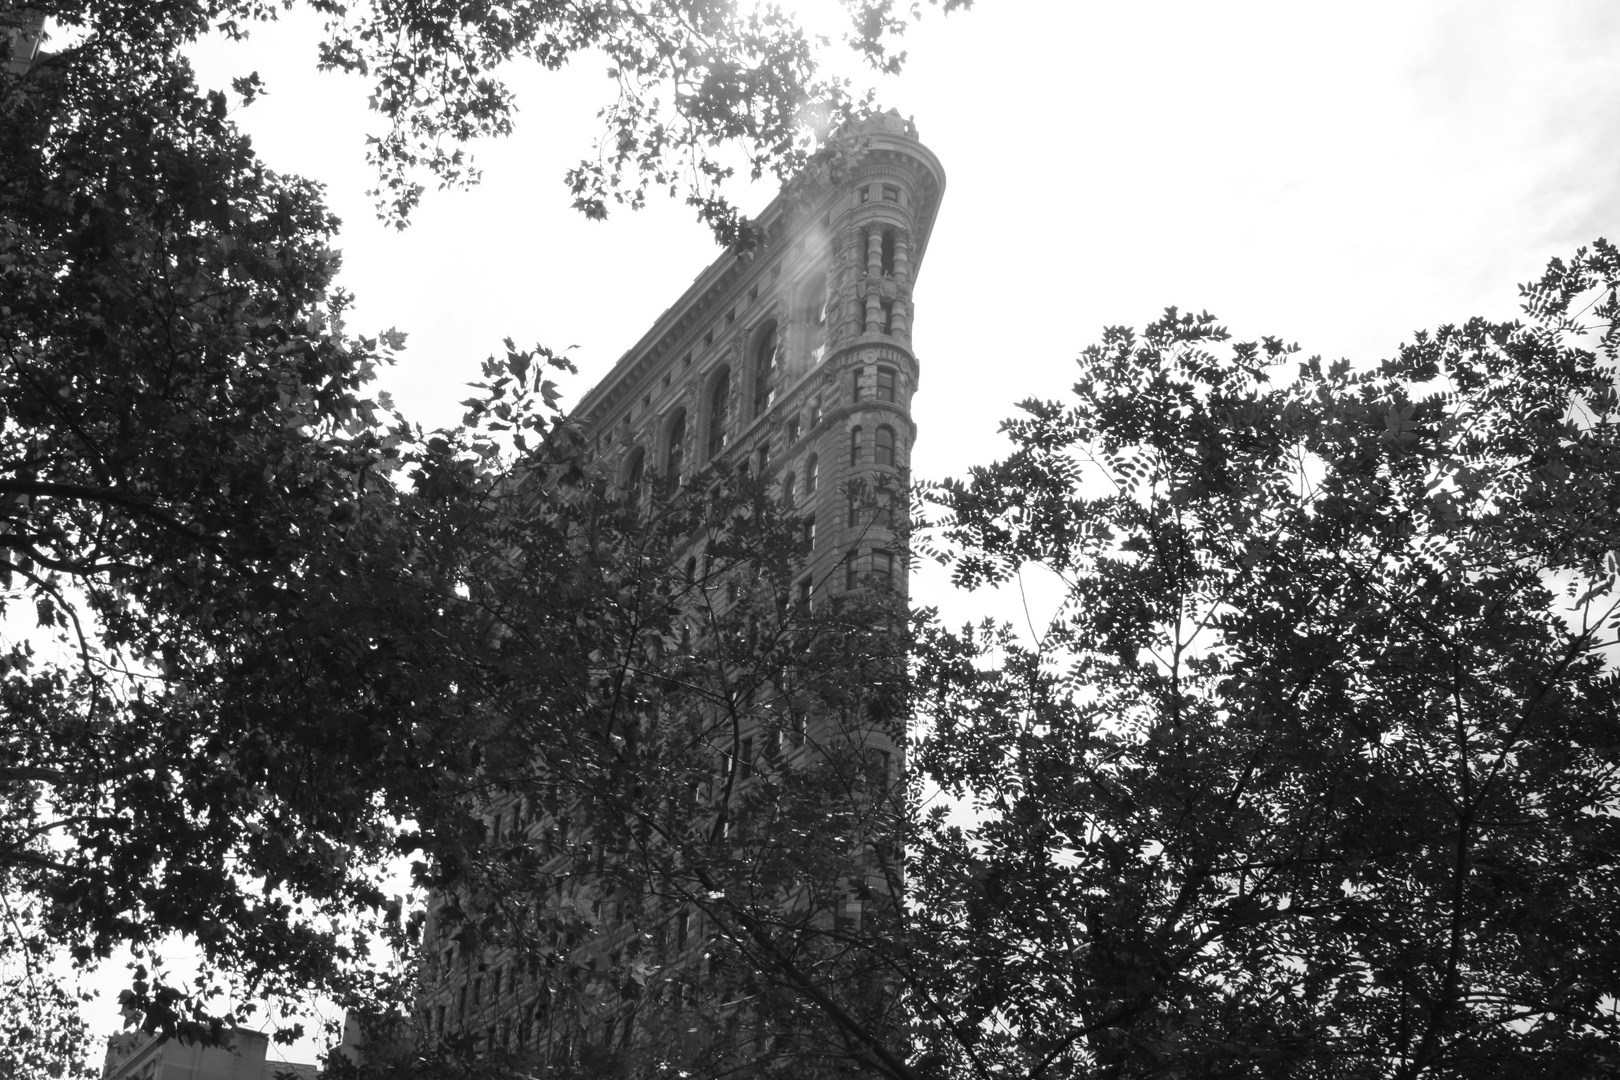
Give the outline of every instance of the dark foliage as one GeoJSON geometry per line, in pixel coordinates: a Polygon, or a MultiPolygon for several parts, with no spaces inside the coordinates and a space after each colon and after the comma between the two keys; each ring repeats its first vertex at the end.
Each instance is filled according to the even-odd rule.
{"type": "Polygon", "coordinates": [[[1274,340],[1233,345],[1211,317],[1169,314],[1141,334],[1116,329],[1083,355],[1073,404],[1033,402],[1007,427],[1014,455],[936,493],[945,512],[934,540],[964,586],[1003,581],[1033,563],[1061,582],[1061,612],[1033,645],[989,629],[933,638],[916,677],[930,731],[914,751],[920,772],[976,809],[976,823],[954,828],[939,811],[929,818],[912,878],[920,1055],[932,1074],[1059,1076],[1594,1076],[1615,1069],[1620,853],[1615,814],[1620,758],[1620,683],[1615,675],[1620,444],[1616,438],[1617,252],[1601,241],[1524,289],[1526,324],[1467,323],[1420,335],[1375,370],[1310,360],[1280,386],[1269,380],[1291,351],[1274,340]]]}

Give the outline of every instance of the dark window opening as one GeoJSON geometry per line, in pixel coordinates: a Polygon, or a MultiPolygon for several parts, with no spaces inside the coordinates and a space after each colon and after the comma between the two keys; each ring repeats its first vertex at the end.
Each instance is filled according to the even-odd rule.
{"type": "Polygon", "coordinates": [[[634,511],[639,509],[640,501],[645,469],[645,454],[638,448],[633,454],[626,480],[626,502],[629,509],[634,511]]]}
{"type": "Polygon", "coordinates": [[[895,203],[900,203],[900,190],[898,186],[886,184],[882,186],[882,195],[883,201],[895,203]]]}
{"type": "MultiPolygon", "coordinates": [[[[805,468],[805,492],[807,496],[816,490],[818,476],[818,456],[812,453],[807,460],[805,468]]],[[[819,403],[817,403],[816,410],[819,415],[819,403]]]]}
{"type": "Polygon", "coordinates": [[[893,275],[895,266],[896,238],[894,230],[890,229],[884,229],[881,235],[881,255],[880,272],[886,276],[893,275]]]}
{"type": "Polygon", "coordinates": [[[893,302],[888,300],[882,300],[880,304],[880,332],[887,335],[893,333],[894,310],[895,306],[893,302]]]}
{"type": "Polygon", "coordinates": [[[817,274],[805,294],[806,298],[805,315],[807,323],[815,327],[821,327],[826,323],[829,301],[829,295],[825,274],[817,274]]]}
{"type": "Polygon", "coordinates": [[[730,388],[729,369],[722,369],[713,384],[710,396],[709,411],[709,429],[707,455],[711,460],[719,455],[725,448],[728,442],[729,435],[727,428],[729,417],[730,388]]]}
{"type": "Polygon", "coordinates": [[[896,401],[896,374],[893,368],[879,367],[877,371],[876,388],[876,400],[891,402],[896,401]]]}
{"type": "Polygon", "coordinates": [[[875,434],[874,462],[876,465],[891,467],[895,466],[895,431],[887,425],[878,427],[875,434]]]}
{"type": "Polygon", "coordinates": [[[673,493],[680,486],[684,455],[685,427],[685,411],[679,413],[671,426],[666,446],[665,467],[665,475],[664,480],[667,491],[673,493]]]}
{"type": "Polygon", "coordinates": [[[859,463],[861,450],[862,434],[862,429],[859,427],[853,427],[850,432],[850,445],[849,452],[851,465],[859,463]]]}
{"type": "Polygon", "coordinates": [[[755,352],[755,381],[754,412],[756,416],[762,414],[774,404],[778,362],[778,338],[776,324],[772,322],[768,324],[759,337],[755,352]]]}

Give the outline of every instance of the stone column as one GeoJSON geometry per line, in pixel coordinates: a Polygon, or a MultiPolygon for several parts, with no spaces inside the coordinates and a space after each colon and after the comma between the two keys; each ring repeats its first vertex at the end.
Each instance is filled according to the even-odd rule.
{"type": "Polygon", "coordinates": [[[897,230],[895,240],[894,265],[894,277],[897,282],[908,282],[910,276],[909,253],[909,238],[906,230],[897,230]]]}

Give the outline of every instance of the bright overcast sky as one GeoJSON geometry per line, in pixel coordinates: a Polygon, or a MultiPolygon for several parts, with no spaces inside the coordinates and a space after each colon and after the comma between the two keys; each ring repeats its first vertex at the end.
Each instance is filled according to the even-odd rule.
{"type": "MultiPolygon", "coordinates": [[[[935,479],[997,455],[996,425],[1024,397],[1061,395],[1072,380],[1072,358],[1108,324],[1143,324],[1169,305],[1214,311],[1239,336],[1279,335],[1312,352],[1372,362],[1422,326],[1515,312],[1516,283],[1534,277],[1546,260],[1598,236],[1620,234],[1620,5],[1611,0],[1419,3],[1085,3],[1080,0],[984,0],[947,20],[934,12],[909,34],[907,71],[880,86],[880,101],[911,117],[947,172],[947,190],[916,289],[915,351],[921,367],[913,473],[935,479]]],[[[271,166],[322,180],[345,225],[343,285],[359,297],[350,329],[368,333],[394,325],[410,335],[409,351],[383,382],[405,413],[431,426],[453,422],[464,385],[503,337],[572,350],[581,374],[567,396],[575,401],[720,252],[686,206],[668,201],[592,223],[572,212],[561,174],[589,149],[608,82],[589,58],[560,73],[515,72],[522,111],[514,138],[477,150],[486,182],[471,192],[429,193],[408,232],[395,233],[372,220],[362,139],[375,125],[358,81],[313,74],[313,22],[295,19],[231,50],[205,49],[195,57],[205,85],[257,67],[271,95],[237,116],[271,166]]],[[[775,192],[765,185],[738,195],[745,211],[759,211],[775,192]]]]}
{"type": "MultiPolygon", "coordinates": [[[[922,479],[956,474],[1001,452],[996,426],[1022,398],[1065,394],[1075,357],[1108,324],[1142,325],[1169,305],[1213,311],[1241,339],[1277,335],[1315,353],[1372,363],[1418,329],[1477,315],[1514,316],[1517,283],[1535,277],[1547,259],[1620,228],[1620,5],[1612,0],[1346,4],[981,0],[948,19],[933,11],[907,36],[908,68],[879,87],[880,103],[911,117],[947,172],[947,190],[916,289],[915,351],[921,366],[913,472],[922,479]]],[[[210,86],[257,68],[271,95],[237,115],[271,166],[326,181],[330,205],[344,218],[342,283],[358,297],[350,329],[367,333],[393,326],[409,333],[409,349],[383,382],[406,414],[430,427],[455,421],[465,385],[504,337],[571,350],[581,373],[567,396],[576,401],[720,253],[685,205],[667,200],[592,223],[571,210],[561,175],[592,147],[606,64],[587,57],[561,72],[513,71],[521,112],[513,138],[478,147],[482,187],[427,195],[409,230],[399,234],[373,219],[362,141],[375,124],[359,81],[312,72],[316,20],[304,16],[256,33],[250,45],[199,51],[199,80],[210,86]]],[[[762,210],[774,189],[735,189],[745,212],[762,210]]],[[[799,0],[805,12],[825,21],[834,0],[799,0]]]]}

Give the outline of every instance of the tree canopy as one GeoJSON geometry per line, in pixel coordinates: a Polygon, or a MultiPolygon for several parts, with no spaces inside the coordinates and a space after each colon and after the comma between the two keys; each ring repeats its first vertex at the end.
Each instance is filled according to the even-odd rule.
{"type": "MultiPolygon", "coordinates": [[[[4,607],[39,624],[6,642],[0,734],[0,886],[14,931],[0,940],[9,996],[0,1034],[21,1071],[55,1073],[76,1058],[83,1029],[50,963],[59,952],[87,967],[127,945],[138,959],[122,1004],[151,1031],[212,1038],[264,1000],[285,1005],[328,993],[346,1004],[389,1006],[414,995],[416,923],[385,884],[390,859],[416,857],[418,880],[445,891],[488,879],[498,840],[483,827],[489,791],[536,783],[536,762],[571,767],[582,799],[623,796],[601,785],[627,768],[596,769],[605,749],[577,738],[587,721],[610,733],[644,717],[640,698],[603,690],[603,656],[643,657],[685,592],[624,553],[642,527],[615,514],[578,437],[560,419],[552,376],[567,364],[541,349],[493,358],[459,428],[423,434],[372,396],[372,380],[401,337],[349,337],[330,242],[335,225],[313,185],[268,170],[229,121],[225,96],[199,92],[174,47],[213,22],[269,13],[256,6],[97,6],[79,11],[86,37],[0,86],[1,309],[4,607]],[[202,975],[162,969],[153,948],[174,934],[198,946],[202,975]]],[[[667,789],[699,762],[712,774],[717,743],[706,735],[635,766],[667,789]]],[[[730,655],[749,605],[697,636],[709,654],[730,655]]],[[[798,532],[775,517],[777,530],[762,569],[790,557],[798,532]]],[[[724,512],[696,497],[683,522],[718,512],[716,552],[733,543],[724,512]]],[[[672,878],[677,896],[748,886],[711,876],[700,892],[689,874],[672,878]]],[[[676,650],[658,663],[678,672],[698,661],[676,650]]],[[[729,715],[766,708],[746,693],[729,715]]],[[[805,907],[816,919],[840,895],[805,907]]]]}
{"type": "MultiPolygon", "coordinates": [[[[633,510],[556,410],[558,357],[513,347],[490,361],[459,428],[424,434],[370,393],[398,338],[349,336],[318,190],[267,168],[230,124],[223,94],[198,92],[175,49],[213,26],[241,31],[274,3],[164,3],[39,5],[85,37],[0,88],[0,592],[11,627],[0,664],[1,1043],[22,1075],[58,1072],[84,1034],[48,962],[58,948],[83,966],[130,944],[140,960],[124,1002],[152,1030],[214,1036],[255,997],[399,1005],[451,950],[505,949],[569,1020],[682,1015],[697,1037],[623,1052],[603,1037],[591,1068],[767,1069],[894,1076],[1451,1076],[1596,1074],[1615,1067],[1617,648],[1616,249],[1600,241],[1524,288],[1525,322],[1442,326],[1371,370],[1310,360],[1284,378],[1293,350],[1272,339],[1234,343],[1211,316],[1172,313],[1140,333],[1116,328],[1083,354],[1073,402],[1030,402],[1007,459],[928,492],[938,512],[924,546],[970,588],[1039,564],[1062,586],[1061,613],[1034,642],[989,625],[950,633],[873,587],[806,609],[787,595],[803,564],[798,522],[758,484],[736,477],[633,510]],[[401,856],[440,900],[415,921],[386,887],[382,868],[401,856]],[[147,955],[168,934],[197,943],[204,977],[178,980],[147,955]],[[539,807],[563,825],[542,852],[499,823],[539,807]],[[904,802],[888,754],[915,713],[904,802]],[[690,569],[674,556],[699,538],[709,559],[690,569]]],[[[409,213],[422,171],[452,183],[470,176],[460,142],[510,127],[512,101],[491,72],[513,56],[553,65],[598,48],[617,64],[608,153],[569,180],[585,213],[675,183],[734,242],[748,235],[715,193],[718,140],[742,139],[756,169],[789,172],[814,152],[804,110],[845,93],[817,82],[802,33],[776,15],[720,24],[725,4],[655,4],[316,7],[333,18],[323,59],[372,79],[391,130],[373,152],[393,214],[409,213]]],[[[856,44],[883,67],[900,22],[888,1],[857,5],[856,44]]],[[[458,1049],[411,1042],[398,1070],[477,1068],[458,1049]]]]}
{"type": "Polygon", "coordinates": [[[1616,354],[1620,252],[1600,241],[1524,288],[1524,323],[1472,321],[1421,334],[1373,369],[1311,359],[1286,376],[1291,349],[1274,339],[1235,343],[1211,316],[1170,312],[1140,333],[1115,328],[1082,354],[1072,402],[1036,402],[1004,426],[1014,453],[932,493],[940,513],[930,542],[963,587],[1004,581],[1033,563],[1060,583],[1060,612],[1033,643],[987,627],[931,638],[914,681],[925,728],[912,753],[917,772],[974,809],[968,826],[936,809],[922,819],[911,876],[918,1060],[932,1076],[1591,1076],[1614,1068],[1620,952],[1610,931],[1620,896],[1617,517],[1620,495],[1616,354]]]}

